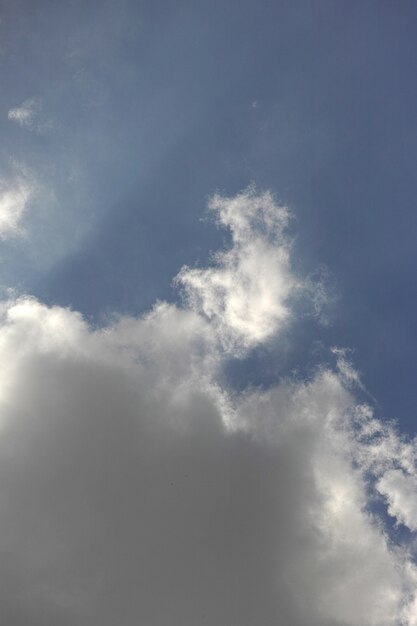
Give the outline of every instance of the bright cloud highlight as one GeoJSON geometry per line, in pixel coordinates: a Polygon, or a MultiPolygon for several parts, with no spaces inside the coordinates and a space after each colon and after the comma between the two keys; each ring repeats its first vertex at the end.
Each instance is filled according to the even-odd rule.
{"type": "Polygon", "coordinates": [[[413,531],[417,531],[417,477],[414,472],[414,475],[406,474],[402,469],[392,469],[383,474],[377,485],[378,491],[385,496],[389,504],[388,509],[389,514],[396,518],[398,522],[403,524],[413,531]]]}
{"type": "Polygon", "coordinates": [[[177,280],[184,287],[190,306],[206,316],[216,328],[224,347],[237,352],[253,347],[271,337],[283,326],[289,315],[288,300],[299,285],[290,267],[290,242],[284,231],[288,221],[288,210],[276,204],[270,193],[258,195],[252,188],[233,198],[225,198],[215,195],[208,206],[216,215],[220,226],[231,229],[232,245],[230,249],[215,256],[215,266],[207,269],[192,269],[184,266],[177,280]]]}

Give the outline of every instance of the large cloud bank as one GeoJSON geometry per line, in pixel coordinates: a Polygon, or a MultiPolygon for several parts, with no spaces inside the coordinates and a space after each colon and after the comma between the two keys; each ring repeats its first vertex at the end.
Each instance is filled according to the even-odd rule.
{"type": "Polygon", "coordinates": [[[269,339],[291,317],[290,298],[302,283],[291,273],[289,244],[285,235],[286,211],[276,206],[271,196],[248,191],[233,199],[215,198],[212,204],[222,225],[232,229],[231,249],[218,255],[210,269],[183,269],[179,277],[186,290],[185,307],[160,302],[144,318],[122,318],[105,328],[92,330],[78,313],[25,298],[1,304],[0,543],[0,618],[7,626],[136,626],[254,626],[380,626],[417,624],[417,571],[413,559],[413,542],[404,531],[390,538],[382,503],[397,522],[415,531],[417,504],[414,442],[403,440],[390,425],[374,419],[370,408],[356,401],[352,385],[355,373],[339,351],[339,369],[320,368],[313,379],[301,382],[289,379],[266,391],[250,390],[238,394],[221,386],[223,362],[269,339]]]}

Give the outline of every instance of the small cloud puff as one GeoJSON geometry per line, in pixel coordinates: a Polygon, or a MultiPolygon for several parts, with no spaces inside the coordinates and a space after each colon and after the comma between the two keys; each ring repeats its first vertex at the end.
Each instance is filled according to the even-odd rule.
{"type": "Polygon", "coordinates": [[[23,102],[20,106],[13,108],[8,111],[8,119],[16,123],[20,126],[29,130],[33,130],[39,133],[45,132],[51,128],[51,121],[46,121],[40,122],[38,119],[40,113],[42,109],[42,101],[38,98],[32,98],[23,102]]]}
{"type": "Polygon", "coordinates": [[[215,195],[208,206],[215,214],[219,225],[231,230],[232,244],[229,250],[216,254],[214,266],[206,269],[183,267],[176,280],[183,288],[189,305],[207,317],[216,328],[223,347],[229,352],[238,354],[267,340],[279,331],[289,319],[289,299],[301,285],[292,271],[290,265],[290,241],[285,232],[289,216],[287,209],[277,205],[270,193],[257,194],[253,187],[233,198],[227,198],[215,195]]]}
{"type": "Polygon", "coordinates": [[[13,108],[8,111],[8,119],[17,123],[21,126],[24,127],[32,128],[33,123],[35,115],[38,110],[40,105],[39,100],[33,98],[25,101],[18,107],[13,108]]]}

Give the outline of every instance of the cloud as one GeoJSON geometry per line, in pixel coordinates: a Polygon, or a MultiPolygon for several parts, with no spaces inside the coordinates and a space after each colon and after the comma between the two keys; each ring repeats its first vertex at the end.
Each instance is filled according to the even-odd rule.
{"type": "Polygon", "coordinates": [[[215,326],[224,347],[229,350],[238,352],[255,346],[273,336],[287,321],[289,314],[288,300],[300,285],[290,268],[290,242],[285,233],[289,215],[286,208],[278,206],[269,192],[258,195],[252,188],[232,198],[225,198],[217,195],[212,198],[209,207],[216,214],[219,224],[230,229],[232,237],[232,244],[229,250],[216,254],[215,266],[207,269],[193,269],[184,266],[176,280],[183,286],[189,305],[207,317],[215,326]]]}
{"type": "Polygon", "coordinates": [[[5,239],[23,234],[22,221],[30,200],[34,192],[34,186],[30,181],[27,176],[21,175],[14,176],[16,177],[5,179],[0,179],[0,238],[5,239]]]}
{"type": "Polygon", "coordinates": [[[8,111],[8,119],[15,122],[21,126],[31,128],[33,127],[34,119],[39,108],[40,104],[38,100],[33,98],[34,99],[29,99],[23,102],[20,106],[13,108],[8,111]]]}
{"type": "Polygon", "coordinates": [[[42,110],[42,102],[40,98],[32,98],[23,102],[20,106],[12,108],[8,111],[8,119],[16,123],[21,127],[41,133],[51,129],[52,125],[51,121],[46,121],[40,122],[38,118],[42,110]]]}
{"type": "Polygon", "coordinates": [[[417,531],[417,476],[404,473],[401,469],[393,469],[386,472],[380,479],[377,484],[377,488],[380,493],[385,496],[389,504],[388,509],[389,514],[413,531],[417,531]]]}
{"type": "Polygon", "coordinates": [[[218,257],[217,267],[199,271],[201,297],[183,308],[158,302],[150,313],[140,318],[118,318],[105,328],[91,329],[79,313],[26,298],[3,302],[0,311],[0,546],[3,557],[0,567],[0,617],[11,626],[68,624],[111,626],[137,623],[161,626],[219,624],[298,626],[412,626],[417,624],[417,571],[408,545],[395,543],[371,504],[379,494],[404,492],[404,484],[393,481],[395,467],[411,474],[415,457],[414,444],[398,436],[393,426],[379,421],[355,398],[353,369],[343,372],[321,368],[310,381],[284,380],[267,390],[248,390],[238,394],[221,386],[221,372],[226,355],[221,342],[231,342],[235,352],[240,339],[245,350],[279,330],[291,314],[279,279],[272,275],[272,267],[291,276],[289,261],[279,264],[284,213],[274,206],[269,195],[220,200],[220,219],[233,227],[232,248],[218,257]],[[249,250],[249,266],[255,262],[255,241],[260,247],[261,265],[271,271],[272,292],[267,310],[245,302],[255,289],[252,272],[242,268],[244,250],[249,250]],[[233,272],[243,283],[236,282],[238,306],[232,315],[227,307],[233,295],[231,284],[209,310],[202,305],[211,297],[215,273],[233,272]],[[243,325],[239,313],[248,306],[251,324],[243,325]],[[263,330],[255,334],[255,318],[263,330]],[[285,317],[276,313],[287,306],[285,317]]]}

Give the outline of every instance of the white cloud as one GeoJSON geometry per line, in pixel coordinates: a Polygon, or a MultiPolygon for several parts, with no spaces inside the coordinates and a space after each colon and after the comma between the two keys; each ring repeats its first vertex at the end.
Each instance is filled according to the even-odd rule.
{"type": "Polygon", "coordinates": [[[192,269],[184,267],[176,280],[184,287],[189,305],[203,314],[216,326],[220,339],[226,349],[239,352],[265,341],[282,328],[289,316],[289,298],[300,285],[290,268],[290,242],[284,231],[289,218],[286,208],[277,206],[271,194],[267,193],[258,195],[252,188],[233,198],[214,196],[210,203],[210,209],[216,213],[220,225],[230,229],[232,236],[232,245],[229,250],[216,254],[215,266],[207,269],[192,269]]]}
{"type": "Polygon", "coordinates": [[[5,179],[0,179],[0,238],[3,239],[23,234],[22,221],[30,200],[34,192],[34,186],[26,177],[19,175],[13,178],[5,179]]]}
{"type": "MultiPolygon", "coordinates": [[[[266,391],[229,392],[220,386],[223,351],[218,344],[228,336],[236,352],[239,338],[245,349],[268,337],[283,321],[275,313],[286,299],[271,271],[276,259],[273,245],[283,246],[280,231],[284,213],[270,205],[270,196],[222,201],[220,217],[234,228],[235,271],[241,280],[244,247],[254,257],[251,241],[258,242],[273,288],[268,313],[250,310],[263,329],[259,335],[228,311],[227,302],[233,297],[231,284],[210,315],[199,302],[197,310],[160,303],[144,318],[122,318],[102,329],[92,330],[78,313],[25,298],[2,303],[0,311],[0,550],[0,616],[9,626],[71,624],[97,626],[140,623],[160,626],[218,624],[296,626],[413,626],[417,625],[416,568],[407,550],[387,536],[382,520],[369,507],[377,492],[404,493],[404,485],[392,471],[396,466],[411,473],[415,456],[414,444],[399,437],[391,425],[376,421],[369,407],[359,404],[347,384],[355,379],[352,367],[340,373],[322,369],[308,382],[286,380],[266,391]],[[266,249],[270,248],[273,260],[267,264],[266,249]]],[[[199,270],[203,300],[211,296],[213,272],[232,271],[224,254],[215,270],[199,270]]],[[[253,275],[237,285],[238,299],[245,301],[244,284],[253,292],[253,275]]],[[[292,273],[287,261],[284,272],[292,273]]]]}
{"type": "Polygon", "coordinates": [[[383,474],[377,484],[377,488],[380,493],[386,497],[389,505],[388,510],[389,514],[397,519],[401,523],[405,525],[412,531],[417,531],[417,476],[404,473],[401,469],[392,469],[383,474]]]}

